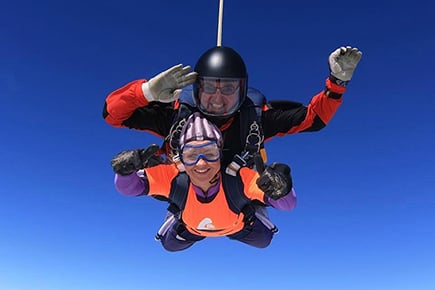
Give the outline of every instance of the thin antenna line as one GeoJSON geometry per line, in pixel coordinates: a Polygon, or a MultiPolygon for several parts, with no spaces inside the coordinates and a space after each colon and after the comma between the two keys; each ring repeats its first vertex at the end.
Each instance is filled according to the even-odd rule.
{"type": "Polygon", "coordinates": [[[217,45],[218,47],[222,46],[222,30],[223,12],[223,0],[220,0],[219,5],[219,9],[218,24],[217,41],[217,45]]]}

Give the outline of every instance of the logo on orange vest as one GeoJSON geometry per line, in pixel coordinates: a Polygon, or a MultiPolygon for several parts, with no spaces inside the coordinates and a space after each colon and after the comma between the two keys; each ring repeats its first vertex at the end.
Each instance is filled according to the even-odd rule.
{"type": "Polygon", "coordinates": [[[205,218],[198,224],[197,229],[200,230],[214,230],[215,228],[214,224],[213,226],[213,221],[209,218],[205,218]]]}

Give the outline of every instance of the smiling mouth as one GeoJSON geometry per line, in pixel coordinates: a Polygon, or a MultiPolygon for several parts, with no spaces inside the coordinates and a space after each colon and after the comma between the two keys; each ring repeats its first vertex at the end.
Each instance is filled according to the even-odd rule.
{"type": "Polygon", "coordinates": [[[209,168],[205,169],[195,169],[195,173],[196,172],[200,174],[203,174],[209,171],[211,169],[209,168]]]}
{"type": "Polygon", "coordinates": [[[222,104],[211,103],[211,105],[210,103],[211,108],[216,109],[221,109],[225,106],[222,104]]]}

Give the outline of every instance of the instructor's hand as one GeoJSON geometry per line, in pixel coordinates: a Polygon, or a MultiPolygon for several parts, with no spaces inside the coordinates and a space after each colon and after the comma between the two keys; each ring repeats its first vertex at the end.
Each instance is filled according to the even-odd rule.
{"type": "Polygon", "coordinates": [[[341,47],[337,49],[329,55],[329,64],[330,72],[331,76],[338,80],[338,84],[344,83],[344,85],[351,80],[353,74],[362,56],[362,52],[357,49],[359,48],[353,48],[349,46],[341,47]]]}
{"type": "Polygon", "coordinates": [[[148,91],[149,92],[145,93],[146,89],[144,89],[144,93],[146,98],[149,102],[153,101],[157,101],[165,103],[168,103],[178,99],[183,87],[193,84],[196,80],[197,74],[196,72],[190,72],[192,67],[188,66],[183,66],[182,64],[178,64],[165,71],[162,72],[149,80],[148,82],[143,85],[148,85],[148,91]]]}

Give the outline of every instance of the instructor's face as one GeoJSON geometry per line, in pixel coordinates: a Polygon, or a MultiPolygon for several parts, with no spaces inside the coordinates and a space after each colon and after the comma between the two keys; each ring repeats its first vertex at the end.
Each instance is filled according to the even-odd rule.
{"type": "Polygon", "coordinates": [[[225,116],[233,113],[238,106],[239,102],[239,96],[240,88],[239,81],[235,80],[230,80],[216,79],[214,80],[201,80],[200,85],[199,92],[199,96],[200,104],[203,110],[214,115],[225,116]]]}

